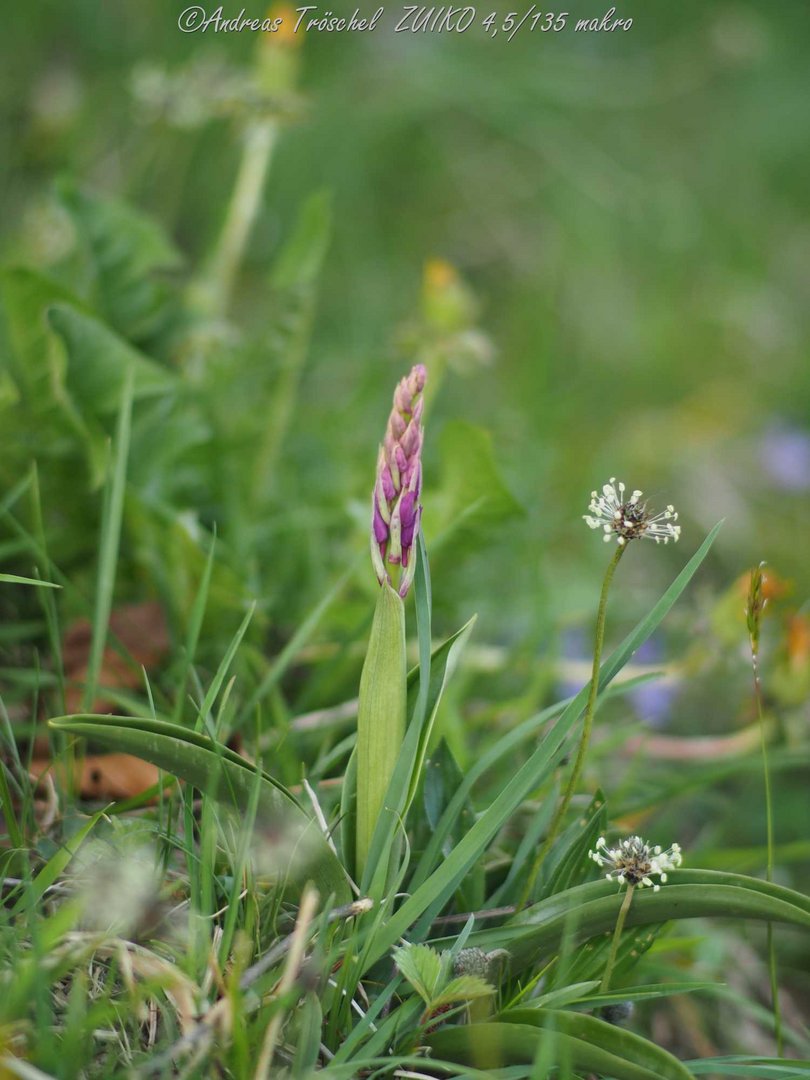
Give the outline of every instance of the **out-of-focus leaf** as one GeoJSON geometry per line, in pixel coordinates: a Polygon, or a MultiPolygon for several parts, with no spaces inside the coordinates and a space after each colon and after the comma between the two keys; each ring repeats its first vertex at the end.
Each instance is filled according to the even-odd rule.
{"type": "Polygon", "coordinates": [[[82,190],[67,181],[59,185],[60,201],[68,212],[77,231],[84,269],[84,293],[91,304],[117,332],[134,341],[141,341],[153,335],[163,324],[171,294],[167,281],[158,276],[158,271],[177,270],[182,264],[182,257],[157,223],[125,203],[82,190]]]}
{"type": "Polygon", "coordinates": [[[734,1055],[722,1057],[694,1060],[686,1063],[695,1077],[707,1074],[721,1076],[728,1076],[736,1080],[799,1080],[804,1077],[810,1077],[810,1060],[789,1060],[774,1058],[767,1058],[745,1055],[734,1055]]]}
{"type": "Polygon", "coordinates": [[[498,1021],[443,1028],[426,1037],[425,1041],[438,1056],[480,1068],[497,1069],[510,1064],[534,1063],[545,1046],[550,1063],[559,1064],[561,1056],[566,1056],[574,1068],[621,1080],[691,1080],[691,1073],[677,1059],[648,1040],[590,1016],[557,1010],[537,1010],[519,1009],[503,1014],[498,1021]]]}
{"type": "Polygon", "coordinates": [[[454,550],[465,545],[465,539],[484,527],[496,525],[525,511],[505,485],[497,467],[490,434],[484,429],[466,421],[452,421],[445,425],[440,438],[442,469],[440,487],[433,500],[441,519],[443,527],[432,543],[433,551],[452,541],[454,550]]]}
{"type": "Polygon", "coordinates": [[[292,1080],[309,1080],[315,1071],[320,1052],[323,1014],[320,1000],[316,992],[310,991],[295,1013],[295,1036],[293,1042],[295,1053],[292,1064],[292,1080]]]}
{"type": "Polygon", "coordinates": [[[104,811],[99,811],[94,815],[73,835],[65,842],[40,870],[30,887],[24,891],[15,904],[11,913],[13,917],[40,900],[48,888],[54,884],[102,816],[104,811]]]}
{"type": "Polygon", "coordinates": [[[9,356],[13,376],[28,403],[41,409],[44,404],[53,402],[52,378],[53,372],[49,356],[50,328],[45,316],[46,309],[53,304],[63,302],[75,304],[76,300],[69,291],[59,284],[27,268],[9,268],[0,272],[0,286],[11,348],[9,356]]]}
{"type": "Polygon", "coordinates": [[[306,815],[291,794],[279,783],[253,766],[233,751],[205,736],[178,725],[142,718],[79,714],[50,720],[52,728],[104,743],[115,749],[136,755],[185,780],[207,794],[244,812],[250,807],[255,784],[259,782],[258,821],[268,823],[274,835],[279,838],[279,878],[298,891],[310,879],[325,898],[333,894],[339,903],[350,899],[346,877],[341,865],[326,841],[317,823],[306,815]]]}
{"type": "MultiPolygon", "coordinates": [[[[449,802],[463,781],[463,775],[445,741],[441,740],[425,765],[424,776],[423,797],[427,823],[431,830],[435,828],[449,802]]],[[[475,910],[483,905],[485,886],[485,871],[482,863],[472,869],[460,888],[460,901],[465,910],[475,910]]],[[[476,816],[471,800],[467,799],[457,815],[453,827],[447,835],[443,847],[443,854],[447,855],[474,823],[476,816]]]]}
{"type": "Polygon", "coordinates": [[[51,582],[10,574],[0,574],[0,583],[21,584],[49,588],[59,589],[63,586],[51,582]]]}
{"type": "Polygon", "coordinates": [[[112,414],[119,406],[126,372],[130,365],[133,370],[135,399],[166,393],[176,388],[177,380],[169,370],[155,363],[139,352],[96,319],[67,304],[54,304],[48,310],[48,322],[65,343],[68,358],[65,378],[68,389],[80,407],[98,415],[112,414]]]}
{"type": "Polygon", "coordinates": [[[272,277],[272,286],[282,289],[311,284],[319,275],[328,248],[331,235],[331,202],[328,193],[320,192],[311,196],[303,205],[294,231],[279,255],[272,277]]]}

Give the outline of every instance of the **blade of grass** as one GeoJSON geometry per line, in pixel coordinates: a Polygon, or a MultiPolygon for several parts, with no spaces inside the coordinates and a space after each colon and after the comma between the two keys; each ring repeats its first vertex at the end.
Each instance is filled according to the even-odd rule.
{"type": "MultiPolygon", "coordinates": [[[[695,553],[652,609],[637,625],[600,668],[599,691],[603,691],[636,651],[661,623],[689,583],[708,553],[722,525],[720,521],[711,531],[695,553]]],[[[522,736],[517,728],[515,733],[499,741],[494,748],[469,770],[464,782],[449,803],[434,831],[413,876],[411,887],[412,891],[424,884],[440,861],[444,843],[474,784],[487,769],[513,751],[522,736]]],[[[566,739],[571,728],[578,718],[587,701],[590,684],[586,684],[572,700],[563,708],[558,720],[546,737],[559,744],[566,739]]],[[[548,761],[542,761],[537,755],[542,753],[542,747],[531,760],[537,763],[530,771],[539,776],[538,764],[547,771],[548,761]]],[[[557,704],[539,715],[551,718],[561,709],[557,704]]],[[[523,729],[531,728],[540,717],[524,722],[523,729]]]]}
{"type": "Polygon", "coordinates": [[[130,365],[125,376],[113,448],[112,468],[109,485],[106,489],[99,546],[99,557],[92,639],[84,696],[85,709],[90,709],[95,698],[111,612],[122,523],[127,466],[129,453],[134,382],[134,372],[130,365]]]}

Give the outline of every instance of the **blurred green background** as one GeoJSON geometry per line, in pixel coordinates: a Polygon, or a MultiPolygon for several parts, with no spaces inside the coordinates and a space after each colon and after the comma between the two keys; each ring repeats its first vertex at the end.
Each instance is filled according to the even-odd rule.
{"type": "MultiPolygon", "coordinates": [[[[805,538],[810,527],[808,125],[808,15],[803,3],[622,3],[616,15],[635,19],[629,33],[574,33],[573,22],[607,9],[577,0],[563,33],[484,34],[394,34],[400,8],[390,5],[374,34],[310,34],[298,49],[249,33],[181,33],[176,22],[185,4],[155,0],[105,6],[75,0],[26,6],[4,23],[0,155],[3,262],[47,276],[167,372],[180,373],[183,391],[137,402],[116,599],[159,597],[180,634],[215,524],[219,535],[210,645],[220,655],[249,599],[259,598],[263,648],[278,649],[366,545],[365,518],[375,459],[394,383],[416,357],[432,362],[424,502],[439,633],[479,611],[479,641],[526,653],[586,655],[588,646],[558,631],[589,626],[607,552],[582,521],[591,489],[614,475],[682,513],[683,537],[676,549],[641,545],[623,565],[615,633],[646,610],[719,516],[727,523],[681,621],[679,647],[709,625],[714,598],[762,558],[791,583],[791,613],[802,607],[810,585],[805,538]],[[250,128],[270,116],[280,133],[229,303],[207,304],[201,284],[221,230],[250,128]],[[97,201],[105,203],[108,264],[96,258],[97,201]],[[298,234],[303,260],[279,253],[298,234]],[[156,223],[129,219],[112,197],[156,223]]],[[[114,429],[114,409],[82,401],[74,355],[66,362],[73,415],[67,427],[14,384],[22,337],[36,335],[52,295],[22,303],[18,279],[0,331],[7,358],[2,481],[10,491],[37,457],[50,555],[79,588],[64,616],[79,614],[93,587],[106,436],[114,429]]],[[[350,644],[364,635],[373,580],[364,562],[325,624],[324,637],[350,644]]],[[[300,706],[350,692],[355,670],[340,672],[289,691],[300,706]]],[[[14,570],[31,573],[31,560],[17,533],[4,548],[14,570]]],[[[744,652],[734,685],[741,702],[748,693],[744,652]]],[[[727,726],[739,705],[732,701],[717,724],[727,726]]]]}
{"type": "MultiPolygon", "coordinates": [[[[308,192],[331,192],[334,224],[296,416],[285,453],[301,463],[288,497],[302,508],[321,496],[323,479],[305,489],[314,459],[344,499],[364,497],[390,389],[409,358],[393,348],[397,330],[417,310],[424,260],[439,256],[457,267],[480,300],[480,323],[493,344],[494,362],[445,384],[429,431],[426,512],[428,532],[439,435],[445,417],[465,417],[489,429],[509,486],[528,516],[504,525],[509,539],[471,555],[457,575],[471,594],[463,607],[489,608],[496,634],[523,633],[534,617],[538,590],[587,603],[604,555],[580,521],[590,488],[614,475],[679,508],[689,549],[720,515],[728,518],[718,550],[730,577],[764,557],[807,590],[808,569],[802,541],[810,525],[807,339],[809,308],[807,7],[783,1],[770,5],[737,3],[623,4],[617,14],[635,18],[630,33],[519,33],[511,43],[473,27],[464,34],[393,34],[396,6],[389,6],[374,36],[310,34],[300,56],[304,111],[282,134],[237,290],[232,321],[260,344],[267,324],[267,268],[308,192]]],[[[157,219],[193,265],[211,248],[222,220],[239,159],[239,126],[188,107],[177,123],[144,107],[136,90],[146,68],[170,74],[204,62],[250,69],[261,44],[257,34],[180,33],[176,20],[184,5],[157,1],[103,6],[75,1],[30,5],[5,24],[2,74],[2,247],[7,259],[48,269],[61,255],[47,209],[54,176],[68,174],[82,186],[124,199],[157,219]]],[[[682,554],[643,552],[638,583],[663,581],[682,554]]],[[[603,14],[599,5],[581,0],[570,18],[603,14]]],[[[333,566],[340,542],[323,545],[323,561],[333,566]]]]}

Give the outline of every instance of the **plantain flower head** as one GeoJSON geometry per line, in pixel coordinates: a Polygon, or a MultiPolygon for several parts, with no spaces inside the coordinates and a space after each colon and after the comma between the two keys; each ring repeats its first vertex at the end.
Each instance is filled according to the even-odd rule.
{"type": "Polygon", "coordinates": [[[665,510],[656,514],[649,510],[640,490],[635,490],[627,497],[625,484],[612,477],[608,483],[603,486],[601,494],[596,491],[591,492],[590,514],[582,516],[591,529],[603,529],[605,543],[614,538],[621,547],[630,540],[642,538],[652,539],[657,543],[677,542],[682,528],[675,524],[679,516],[671,504],[665,510]]]}
{"type": "Polygon", "coordinates": [[[665,851],[659,846],[650,845],[637,835],[623,840],[614,848],[609,848],[604,837],[599,837],[594,850],[589,851],[589,857],[601,867],[608,867],[605,877],[633,886],[651,886],[656,893],[661,885],[652,881],[652,874],[660,877],[660,882],[666,882],[668,871],[681,865],[682,860],[681,847],[675,843],[665,851]]]}
{"type": "Polygon", "coordinates": [[[372,561],[380,584],[391,581],[387,565],[400,567],[399,596],[405,596],[413,580],[415,569],[414,545],[418,536],[421,513],[420,499],[422,479],[421,467],[423,394],[427,374],[424,366],[418,363],[399,383],[396,389],[384,439],[379,451],[376,480],[373,494],[371,542],[372,561]]]}

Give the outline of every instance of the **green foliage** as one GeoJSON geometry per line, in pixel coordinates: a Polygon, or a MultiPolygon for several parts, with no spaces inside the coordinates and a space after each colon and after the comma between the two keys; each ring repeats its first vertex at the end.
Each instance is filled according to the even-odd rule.
{"type": "Polygon", "coordinates": [[[409,945],[392,949],[392,955],[397,969],[425,1003],[425,1015],[429,1016],[437,1010],[452,1004],[490,997],[494,992],[494,987],[479,976],[468,974],[450,978],[452,956],[449,952],[441,954],[427,945],[409,945]]]}
{"type": "Polygon", "coordinates": [[[290,832],[292,851],[299,850],[299,858],[281,862],[278,871],[283,889],[288,878],[293,888],[298,888],[308,880],[314,881],[325,897],[332,896],[339,902],[349,898],[345,875],[314,821],[304,815],[296,799],[280,784],[264,773],[255,769],[242,757],[208,737],[183,727],[158,720],[79,714],[74,716],[54,719],[49,723],[57,730],[91,739],[118,751],[134,754],[185,780],[218,801],[225,801],[244,813],[250,805],[254,791],[258,789],[257,810],[282,833],[290,832]]]}
{"type": "Polygon", "coordinates": [[[407,697],[407,678],[404,604],[396,592],[385,583],[380,590],[371,631],[371,635],[359,687],[357,728],[356,829],[356,862],[358,874],[362,875],[365,870],[375,828],[379,819],[385,812],[385,799],[405,734],[407,697]]]}
{"type": "MultiPolygon", "coordinates": [[[[773,60],[745,74],[762,28],[745,13],[704,14],[691,25],[677,12],[689,79],[649,27],[638,27],[658,62],[589,52],[585,68],[565,39],[538,83],[536,40],[518,38],[501,55],[467,35],[414,85],[394,51],[374,60],[375,102],[363,125],[345,125],[358,45],[329,54],[314,41],[308,122],[287,139],[299,55],[267,39],[250,67],[243,34],[226,66],[166,46],[167,71],[129,72],[144,124],[120,123],[129,38],[94,27],[114,87],[73,120],[32,91],[52,21],[7,69],[26,91],[20,177],[9,189],[4,238],[12,256],[0,274],[0,708],[3,910],[0,926],[0,1073],[23,1076],[251,1076],[261,1061],[278,1077],[427,1075],[568,1080],[808,1076],[808,1036],[786,1009],[785,1058],[751,1054],[741,1031],[769,1048],[773,1028],[759,928],[773,924],[778,977],[789,997],[806,998],[807,892],[804,800],[807,571],[798,555],[807,512],[798,494],[767,490],[762,430],[802,415],[800,290],[796,291],[793,197],[769,201],[765,227],[747,205],[753,190],[783,191],[791,125],[729,124],[722,92],[759,103],[773,60]],[[730,517],[720,544],[716,525],[675,577],[672,552],[636,551],[624,560],[610,599],[593,741],[575,798],[522,910],[520,900],[564,788],[588,692],[585,656],[556,640],[589,633],[600,547],[574,528],[591,486],[620,463],[673,483],[688,546],[716,502],[730,517]],[[431,366],[423,501],[434,579],[420,535],[412,608],[376,584],[364,561],[375,444],[394,371],[385,342],[431,366]],[[688,741],[748,729],[751,673],[740,668],[741,597],[734,581],[768,542],[797,579],[790,607],[768,606],[761,630],[764,724],[774,785],[776,881],[756,876],[766,861],[752,752],[688,741]],[[633,892],[607,993],[599,992],[624,892],[587,858],[600,834],[635,831],[683,843],[688,862],[659,889],[633,892]],[[741,130],[738,205],[715,185],[684,114],[721,127],[723,153],[741,130]],[[160,768],[147,790],[87,794],[101,748],[160,768]],[[117,615],[141,600],[157,601],[162,621],[133,642],[116,632],[117,615]],[[679,693],[665,731],[646,726],[640,689],[679,693]],[[466,265],[430,261],[420,296],[415,267],[442,248],[466,265]],[[753,172],[751,146],[767,151],[773,178],[753,172]],[[670,109],[682,136],[674,145],[657,115],[670,109]],[[111,155],[107,140],[120,127],[130,142],[111,155]],[[266,75],[283,100],[257,94],[266,75]],[[331,191],[306,195],[313,172],[331,191]],[[83,182],[49,177],[67,164],[83,182]]],[[[71,23],[71,50],[96,49],[71,23]]]]}

